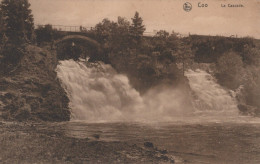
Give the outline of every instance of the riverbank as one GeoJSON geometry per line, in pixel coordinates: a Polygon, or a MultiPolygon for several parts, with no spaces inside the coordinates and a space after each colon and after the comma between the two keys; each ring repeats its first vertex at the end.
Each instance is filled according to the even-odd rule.
{"type": "Polygon", "coordinates": [[[255,164],[260,162],[260,140],[259,136],[260,128],[259,119],[245,118],[240,117],[235,121],[217,122],[213,121],[205,122],[200,119],[195,123],[184,122],[152,123],[94,123],[74,122],[52,123],[42,122],[32,123],[0,122],[0,163],[173,163],[172,159],[178,164],[208,163],[215,164],[223,163],[234,164],[239,164],[250,163],[255,164]]]}
{"type": "Polygon", "coordinates": [[[141,163],[174,163],[174,160],[172,156],[168,155],[166,150],[159,150],[150,142],[145,142],[142,145],[123,141],[104,141],[102,135],[98,134],[94,134],[89,137],[78,138],[70,136],[62,129],[57,129],[56,124],[44,123],[26,123],[4,122],[0,122],[0,163],[69,163],[141,163]]]}

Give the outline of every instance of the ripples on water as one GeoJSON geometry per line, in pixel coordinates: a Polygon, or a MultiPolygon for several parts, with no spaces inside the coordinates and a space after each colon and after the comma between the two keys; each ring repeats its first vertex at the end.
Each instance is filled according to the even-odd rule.
{"type": "Polygon", "coordinates": [[[223,123],[157,123],[97,123],[71,122],[66,122],[68,123],[46,124],[37,125],[39,129],[42,128],[50,131],[61,132],[68,137],[79,138],[87,138],[96,140],[95,135],[101,136],[98,140],[108,142],[117,141],[143,145],[145,141],[153,142],[155,146],[161,149],[167,149],[169,153],[179,159],[179,163],[217,163],[215,164],[224,163],[239,163],[243,164],[248,163],[253,163],[255,164],[260,163],[260,123],[233,123],[229,122],[223,123]]]}

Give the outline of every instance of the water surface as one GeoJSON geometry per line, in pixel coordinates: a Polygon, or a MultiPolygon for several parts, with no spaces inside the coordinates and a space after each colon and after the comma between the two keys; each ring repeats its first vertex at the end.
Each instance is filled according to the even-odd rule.
{"type": "MultiPolygon", "coordinates": [[[[95,123],[73,122],[67,122],[69,123],[51,124],[47,126],[52,131],[62,131],[67,136],[75,138],[83,138],[96,139],[95,136],[99,136],[99,140],[107,142],[119,141],[134,144],[143,145],[143,143],[148,141],[151,142],[160,149],[166,149],[170,155],[174,156],[177,163],[209,163],[213,164],[228,163],[255,164],[260,163],[260,124],[254,123],[199,123],[195,124],[173,123],[154,123],[150,124],[140,123],[95,123]]],[[[44,124],[42,128],[46,128],[44,124]]]]}

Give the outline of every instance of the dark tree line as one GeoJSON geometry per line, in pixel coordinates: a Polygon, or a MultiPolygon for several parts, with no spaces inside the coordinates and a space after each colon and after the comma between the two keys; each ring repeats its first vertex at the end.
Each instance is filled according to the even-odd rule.
{"type": "Polygon", "coordinates": [[[87,32],[90,36],[99,42],[102,46],[104,50],[105,59],[107,59],[106,63],[109,63],[119,72],[127,74],[130,78],[131,82],[134,86],[136,88],[143,91],[164,81],[167,81],[171,83],[183,79],[182,74],[176,66],[176,56],[178,56],[181,45],[181,40],[176,33],[169,33],[163,30],[157,32],[155,36],[143,36],[146,29],[141,16],[136,12],[130,22],[123,17],[118,17],[117,21],[112,21],[108,19],[104,19],[93,28],[87,32]]]}
{"type": "Polygon", "coordinates": [[[2,26],[1,31],[2,35],[5,35],[7,44],[8,43],[10,43],[18,45],[27,42],[33,42],[35,38],[34,31],[34,21],[31,9],[30,8],[30,3],[26,0],[2,0],[0,7],[1,17],[1,24],[2,26]]]}
{"type": "Polygon", "coordinates": [[[207,36],[191,35],[190,38],[192,42],[192,49],[194,50],[195,54],[195,60],[198,62],[205,62],[210,63],[214,62],[225,53],[229,51],[233,51],[241,55],[244,61],[247,62],[250,60],[244,53],[247,49],[251,47],[255,47],[253,38],[233,38],[229,37],[213,36],[207,36]]]}
{"type": "Polygon", "coordinates": [[[15,68],[24,54],[24,50],[23,45],[26,43],[33,43],[35,39],[34,30],[34,21],[32,13],[30,9],[30,3],[26,0],[2,0],[0,6],[0,54],[1,72],[4,70],[9,70],[15,68]]]}

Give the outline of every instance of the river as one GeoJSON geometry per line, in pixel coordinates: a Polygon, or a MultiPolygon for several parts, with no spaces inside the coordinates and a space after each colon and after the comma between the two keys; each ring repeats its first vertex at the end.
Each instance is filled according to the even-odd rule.
{"type": "Polygon", "coordinates": [[[60,62],[57,68],[58,76],[67,92],[70,98],[70,106],[72,110],[72,122],[59,124],[53,127],[63,131],[68,136],[76,138],[90,138],[94,135],[98,135],[100,140],[107,142],[117,141],[143,145],[142,144],[147,141],[151,142],[160,149],[166,149],[174,158],[176,163],[214,163],[218,164],[229,163],[260,163],[260,119],[247,116],[241,116],[237,107],[234,92],[222,88],[210,74],[201,70],[188,70],[185,74],[189,81],[190,86],[194,94],[194,99],[188,103],[187,96],[179,89],[168,87],[157,89],[152,89],[144,95],[140,95],[135,89],[130,86],[128,78],[124,75],[118,74],[111,66],[100,63],[93,64],[86,62],[77,62],[70,60],[60,62]]]}
{"type": "MultiPolygon", "coordinates": [[[[89,151],[88,147],[76,148],[71,143],[63,138],[71,138],[83,140],[87,138],[91,141],[96,141],[114,144],[121,143],[126,143],[129,145],[138,145],[142,147],[144,142],[152,142],[154,146],[161,150],[167,150],[168,154],[174,158],[175,163],[214,164],[256,164],[260,163],[260,123],[198,123],[194,124],[182,123],[152,123],[147,124],[143,123],[87,123],[80,121],[76,122],[54,123],[39,123],[29,127],[24,129],[24,125],[16,131],[14,136],[19,139],[12,139],[5,149],[11,149],[13,143],[16,150],[11,150],[17,154],[11,157],[13,158],[17,157],[20,160],[22,156],[28,152],[30,159],[36,158],[32,161],[40,163],[41,159],[46,153],[55,154],[47,158],[49,160],[42,163],[66,163],[62,159],[54,162],[50,160],[57,156],[56,154],[63,153],[64,149],[69,151],[61,155],[63,156],[74,156],[84,163],[84,158],[81,157],[82,151],[89,155],[89,151]],[[41,136],[28,139],[28,135],[26,135],[25,139],[21,139],[24,135],[29,133],[32,137],[32,130],[37,132],[37,135],[43,134],[48,136],[46,137],[41,136]],[[18,146],[23,143],[27,146],[18,146]],[[50,139],[55,140],[49,144],[50,139]],[[35,148],[30,144],[36,144],[35,148]],[[25,147],[31,147],[28,151],[25,147]],[[34,155],[34,152],[38,152],[39,154],[34,155]],[[20,135],[16,134],[19,130],[20,135]],[[18,153],[21,148],[22,152],[18,153]],[[45,141],[42,142],[42,137],[45,141]],[[60,142],[62,144],[55,144],[60,142]],[[35,151],[32,153],[31,150],[35,151]]],[[[109,154],[105,150],[101,150],[93,153],[99,154],[102,153],[104,157],[109,154]],[[104,151],[103,153],[99,151],[104,151]]],[[[114,163],[122,163],[117,161],[117,158],[107,157],[114,163]]],[[[96,163],[100,163],[94,154],[91,158],[96,163]]],[[[24,158],[22,159],[26,161],[20,161],[22,163],[32,163],[29,159],[24,158]]],[[[119,151],[128,151],[125,147],[119,151]]],[[[76,141],[83,145],[81,141],[76,141]]],[[[113,149],[111,151],[117,151],[113,149]]],[[[9,152],[9,154],[14,154],[9,152]]],[[[103,161],[102,163],[107,163],[103,161]]],[[[132,161],[131,163],[136,163],[132,161]]]]}

